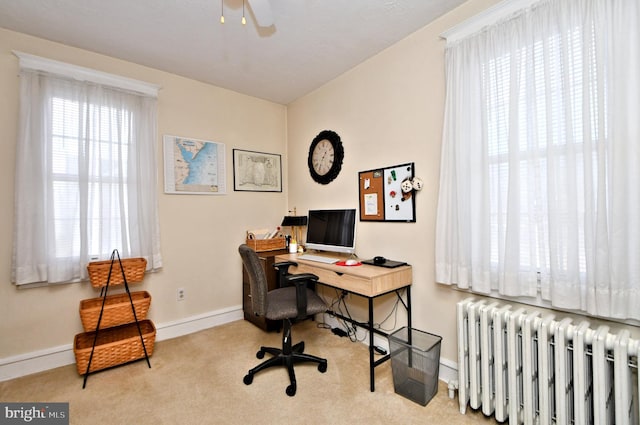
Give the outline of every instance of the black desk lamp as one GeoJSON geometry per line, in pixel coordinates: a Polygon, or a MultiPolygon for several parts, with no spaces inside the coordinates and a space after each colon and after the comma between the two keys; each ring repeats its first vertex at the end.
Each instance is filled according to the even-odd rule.
{"type": "MultiPolygon", "coordinates": [[[[302,226],[307,226],[307,216],[298,216],[294,215],[292,216],[285,216],[282,222],[281,226],[288,226],[292,227],[292,239],[291,243],[295,243],[300,244],[300,236],[298,233],[298,228],[302,226]]],[[[295,215],[295,209],[294,212],[295,215]]]]}

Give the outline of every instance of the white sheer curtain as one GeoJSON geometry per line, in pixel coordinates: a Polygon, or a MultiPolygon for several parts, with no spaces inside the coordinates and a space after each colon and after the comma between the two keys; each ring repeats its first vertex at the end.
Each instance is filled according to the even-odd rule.
{"type": "Polygon", "coordinates": [[[92,259],[108,259],[113,249],[118,249],[121,257],[146,257],[149,270],[161,267],[159,231],[157,208],[157,163],[156,156],[157,134],[157,98],[28,69],[22,69],[20,76],[20,122],[16,161],[14,245],[11,281],[18,285],[37,283],[56,283],[80,280],[87,278],[86,265],[92,259]]]}
{"type": "Polygon", "coordinates": [[[640,319],[640,105],[640,3],[636,0],[546,0],[474,35],[446,47],[447,96],[446,101],[436,239],[436,281],[482,293],[521,297],[539,297],[555,306],[610,318],[640,319]]]}

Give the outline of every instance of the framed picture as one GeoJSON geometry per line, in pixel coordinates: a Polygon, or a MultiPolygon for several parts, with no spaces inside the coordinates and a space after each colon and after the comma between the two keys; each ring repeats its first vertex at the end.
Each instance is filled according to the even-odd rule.
{"type": "Polygon", "coordinates": [[[177,136],[165,135],[163,139],[164,155],[164,175],[165,193],[172,194],[196,194],[219,195],[226,194],[226,168],[225,161],[226,155],[225,145],[221,143],[177,136]]]}
{"type": "Polygon", "coordinates": [[[415,192],[407,182],[411,182],[415,174],[414,163],[408,163],[389,167],[359,172],[360,221],[382,221],[405,222],[415,222],[415,204],[414,200],[415,192]]]}
{"type": "Polygon", "coordinates": [[[280,192],[282,192],[282,180],[281,155],[236,149],[233,149],[233,163],[234,191],[280,192]]]}

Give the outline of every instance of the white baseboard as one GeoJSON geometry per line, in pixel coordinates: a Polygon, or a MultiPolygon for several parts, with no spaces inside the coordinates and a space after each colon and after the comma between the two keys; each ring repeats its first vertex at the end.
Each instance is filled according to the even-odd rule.
{"type": "MultiPolygon", "coordinates": [[[[23,354],[7,358],[0,359],[0,382],[75,363],[72,343],[60,346],[23,354]]],[[[241,305],[232,308],[215,311],[171,322],[156,325],[156,341],[171,339],[241,319],[244,317],[241,305]]]]}
{"type": "Polygon", "coordinates": [[[175,338],[213,327],[239,320],[244,319],[244,314],[241,305],[233,308],[225,309],[207,313],[172,322],[165,323],[157,327],[157,334],[156,339],[159,341],[175,338]]]}
{"type": "Polygon", "coordinates": [[[454,387],[455,385],[457,389],[458,372],[457,367],[457,362],[452,361],[448,359],[440,357],[439,379],[449,384],[455,382],[454,387]]]}
{"type": "MultiPolygon", "coordinates": [[[[0,382],[75,363],[75,359],[72,344],[69,344],[2,359],[0,359],[0,382]]],[[[171,322],[164,323],[160,325],[156,324],[156,341],[166,340],[190,334],[202,330],[239,320],[244,317],[241,306],[215,311],[171,322]]],[[[457,380],[457,362],[440,357],[439,379],[448,383],[457,380]]],[[[376,334],[373,343],[389,351],[388,339],[376,334]]],[[[360,328],[357,336],[365,345],[368,341],[368,333],[360,328]]],[[[325,315],[325,322],[333,327],[340,326],[336,318],[325,315]]]]}

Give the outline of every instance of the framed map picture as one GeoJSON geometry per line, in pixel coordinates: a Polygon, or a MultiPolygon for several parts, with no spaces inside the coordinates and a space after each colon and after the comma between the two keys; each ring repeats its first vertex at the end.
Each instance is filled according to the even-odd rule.
{"type": "Polygon", "coordinates": [[[233,154],[234,186],[234,191],[282,192],[282,181],[281,158],[280,154],[274,154],[234,149],[233,154]]]}
{"type": "Polygon", "coordinates": [[[226,194],[226,188],[225,145],[221,143],[169,135],[165,135],[163,139],[164,155],[164,173],[165,193],[174,194],[200,194],[217,195],[226,194]]]}

